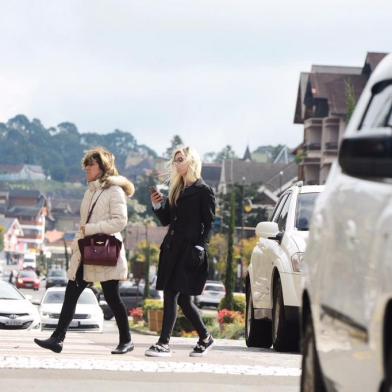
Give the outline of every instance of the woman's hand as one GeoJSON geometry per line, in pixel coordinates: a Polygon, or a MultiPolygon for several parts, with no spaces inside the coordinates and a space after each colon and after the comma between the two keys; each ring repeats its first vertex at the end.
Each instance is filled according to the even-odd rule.
{"type": "Polygon", "coordinates": [[[151,193],[151,200],[152,204],[156,204],[154,205],[160,204],[162,203],[164,199],[162,194],[157,191],[155,191],[151,193]]]}
{"type": "Polygon", "coordinates": [[[81,225],[80,230],[81,233],[84,237],[85,235],[85,225],[81,225]]]}

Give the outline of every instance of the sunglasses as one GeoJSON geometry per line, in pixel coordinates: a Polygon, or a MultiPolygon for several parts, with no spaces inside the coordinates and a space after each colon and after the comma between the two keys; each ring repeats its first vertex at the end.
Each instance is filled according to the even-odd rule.
{"type": "Polygon", "coordinates": [[[185,159],[181,157],[174,159],[172,162],[173,165],[177,165],[181,164],[185,162],[185,159]]]}

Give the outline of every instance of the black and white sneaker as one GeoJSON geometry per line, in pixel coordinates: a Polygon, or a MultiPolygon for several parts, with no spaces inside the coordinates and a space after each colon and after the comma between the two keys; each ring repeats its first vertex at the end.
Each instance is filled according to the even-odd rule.
{"type": "Polygon", "coordinates": [[[189,355],[192,357],[198,357],[206,355],[209,350],[211,349],[214,344],[214,340],[210,334],[206,339],[202,340],[200,339],[197,343],[193,350],[189,355]]]}
{"type": "Polygon", "coordinates": [[[153,345],[150,348],[145,351],[145,356],[154,357],[170,357],[171,355],[171,351],[168,344],[157,343],[153,345]]]}

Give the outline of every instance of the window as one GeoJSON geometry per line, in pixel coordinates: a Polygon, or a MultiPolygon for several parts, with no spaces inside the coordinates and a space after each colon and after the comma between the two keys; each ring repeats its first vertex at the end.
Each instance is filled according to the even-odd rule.
{"type": "Polygon", "coordinates": [[[319,193],[303,193],[299,195],[297,205],[295,223],[295,227],[300,231],[308,231],[311,218],[314,208],[316,199],[319,195],[319,193]]]}
{"type": "Polygon", "coordinates": [[[367,129],[385,127],[392,127],[392,81],[388,81],[386,82],[382,82],[382,84],[375,85],[374,91],[364,116],[360,125],[360,129],[367,129]]]}
{"type": "MultiPolygon", "coordinates": [[[[47,292],[44,298],[43,303],[48,304],[60,304],[64,302],[65,290],[57,291],[47,292]]],[[[84,290],[80,296],[77,303],[80,304],[94,304],[96,303],[96,299],[93,293],[89,290],[84,290]]]]}
{"type": "Polygon", "coordinates": [[[0,282],[0,299],[9,300],[21,300],[25,298],[12,286],[5,283],[0,282]]]}
{"type": "Polygon", "coordinates": [[[279,230],[282,232],[283,231],[285,231],[286,225],[289,209],[290,204],[291,200],[291,194],[289,194],[284,204],[278,219],[277,221],[279,230]]]}
{"type": "Polygon", "coordinates": [[[273,212],[272,216],[271,221],[276,222],[281,210],[284,203],[287,200],[288,194],[284,194],[280,199],[277,204],[273,212]]]}

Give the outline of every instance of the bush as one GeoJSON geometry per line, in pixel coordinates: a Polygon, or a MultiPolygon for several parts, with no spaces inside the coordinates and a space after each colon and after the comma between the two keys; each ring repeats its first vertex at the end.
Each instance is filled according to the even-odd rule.
{"type": "MultiPolygon", "coordinates": [[[[194,329],[192,325],[188,319],[180,312],[179,313],[173,331],[173,336],[194,336],[194,329]]],[[[210,315],[208,316],[202,316],[202,319],[205,325],[209,331],[214,328],[217,324],[217,320],[215,315],[210,315]]]]}
{"type": "Polygon", "coordinates": [[[142,308],[138,307],[139,308],[134,308],[129,311],[130,316],[132,316],[134,322],[142,321],[144,313],[142,308]]]}
{"type": "Polygon", "coordinates": [[[163,301],[159,299],[145,299],[143,306],[143,310],[145,314],[149,311],[147,310],[158,310],[163,309],[163,301]]]}
{"type": "Polygon", "coordinates": [[[231,324],[236,322],[240,322],[244,319],[241,313],[236,311],[232,311],[227,309],[223,309],[218,312],[218,320],[219,324],[231,324]]]}
{"type": "Polygon", "coordinates": [[[240,312],[243,314],[245,314],[246,306],[246,299],[245,294],[241,293],[234,293],[233,296],[234,302],[234,306],[233,310],[236,311],[240,312]]]}
{"type": "MultiPolygon", "coordinates": [[[[233,294],[233,311],[242,312],[240,313],[245,313],[246,305],[246,299],[244,294],[240,293],[237,293],[233,294]]],[[[218,308],[219,310],[228,309],[228,299],[227,301],[225,296],[221,301],[218,308]]]]}
{"type": "Polygon", "coordinates": [[[244,337],[245,335],[245,327],[243,322],[235,322],[233,323],[224,325],[223,330],[219,332],[219,336],[220,338],[229,339],[240,339],[244,337]]]}

